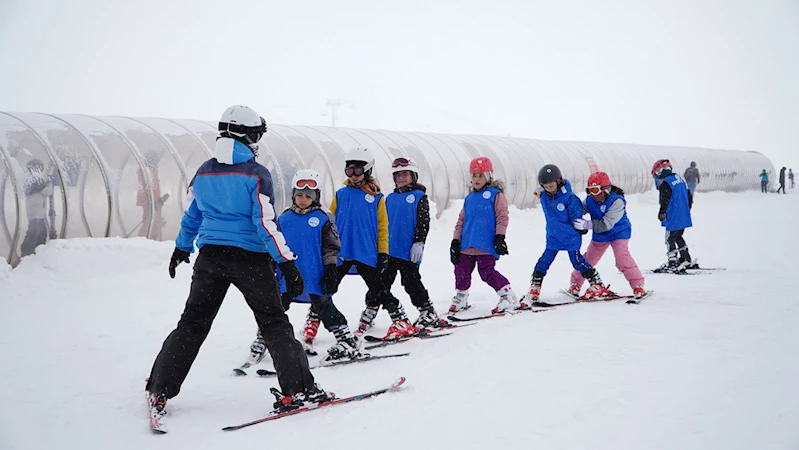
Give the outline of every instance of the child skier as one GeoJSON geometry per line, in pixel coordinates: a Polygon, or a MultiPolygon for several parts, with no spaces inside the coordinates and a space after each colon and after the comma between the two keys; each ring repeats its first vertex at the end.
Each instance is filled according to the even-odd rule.
{"type": "Polygon", "coordinates": [[[666,228],[666,241],[668,261],[654,271],[660,273],[666,272],[681,273],[686,269],[699,269],[698,264],[693,263],[683,236],[685,229],[692,226],[691,211],[693,198],[683,178],[672,172],[672,167],[668,159],[661,159],[655,162],[651,172],[659,189],[659,202],[660,206],[658,216],[662,226],[666,228]]]}
{"type": "MultiPolygon", "coordinates": [[[[338,342],[328,349],[326,360],[351,359],[360,356],[358,343],[349,328],[345,316],[337,309],[331,297],[337,290],[338,282],[336,267],[338,260],[340,245],[337,228],[333,216],[321,208],[320,176],[315,170],[299,170],[294,176],[292,182],[292,193],[293,203],[278,219],[278,223],[287,243],[297,256],[297,265],[305,281],[305,290],[300,296],[293,298],[286,292],[285,280],[278,273],[283,306],[288,311],[291,302],[311,304],[306,322],[301,334],[302,341],[307,354],[316,355],[312,345],[321,321],[327,330],[334,334],[338,342]]],[[[258,363],[264,357],[265,345],[260,333],[252,344],[250,363],[258,363]]]]}
{"type": "Polygon", "coordinates": [[[566,251],[575,270],[579,272],[584,278],[589,280],[590,286],[586,291],[582,298],[588,299],[606,296],[613,294],[603,284],[598,272],[583,256],[580,252],[582,237],[588,230],[577,230],[573,224],[577,219],[581,219],[583,214],[583,206],[579,198],[572,192],[571,185],[568,180],[564,180],[558,167],[551,164],[542,167],[538,174],[538,183],[544,190],[540,197],[541,204],[546,220],[546,247],[544,252],[537,262],[532,276],[528,299],[522,300],[522,307],[527,307],[526,301],[530,301],[534,306],[540,295],[543,279],[559,251],[566,251]]]}
{"type": "Polygon", "coordinates": [[[454,267],[456,293],[453,299],[449,311],[455,313],[469,308],[468,299],[472,273],[476,264],[481,279],[492,287],[499,296],[499,302],[491,312],[495,314],[519,307],[518,300],[508,280],[494,268],[499,256],[508,254],[505,236],[509,220],[507,199],[503,192],[504,182],[493,178],[493,164],[488,157],[477,157],[470,162],[469,169],[471,176],[471,191],[464,200],[464,205],[459,215],[450,249],[450,257],[454,267]]]}
{"type": "Polygon", "coordinates": [[[344,186],[337,191],[330,208],[335,216],[341,239],[340,264],[337,269],[339,283],[350,269],[354,265],[373,295],[367,297],[366,308],[362,313],[356,335],[361,336],[371,327],[381,304],[388,312],[393,322],[383,339],[394,339],[415,334],[420,330],[410,323],[403,307],[398,299],[393,296],[381,277],[381,273],[387,270],[389,263],[388,220],[385,197],[381,192],[377,181],[372,175],[375,159],[371,150],[364,147],[357,147],[348,151],[345,157],[345,174],[348,178],[344,181],[344,186]]]}
{"type": "MultiPolygon", "coordinates": [[[[584,255],[585,260],[593,266],[602,258],[608,247],[612,247],[617,268],[622,272],[633,290],[634,298],[642,298],[646,293],[644,286],[644,278],[628,249],[628,243],[631,236],[631,224],[626,212],[626,203],[623,190],[613,185],[607,173],[603,172],[596,172],[588,177],[586,191],[588,195],[584,203],[584,207],[590,215],[590,219],[586,220],[581,217],[574,220],[573,227],[578,230],[593,230],[592,239],[584,255]]],[[[579,298],[582,285],[585,280],[579,271],[575,270],[571,275],[571,283],[567,293],[579,298]]]]}
{"type": "MultiPolygon", "coordinates": [[[[389,226],[389,260],[388,267],[381,275],[385,286],[390,289],[394,283],[398,270],[401,277],[401,282],[413,304],[419,311],[419,316],[413,325],[419,328],[431,328],[447,326],[447,322],[439,317],[422,282],[419,268],[421,263],[430,222],[429,204],[425,186],[418,183],[419,168],[413,160],[400,156],[391,163],[395,187],[394,191],[386,196],[386,204],[389,226]]],[[[374,295],[371,291],[366,296],[374,295]]]]}

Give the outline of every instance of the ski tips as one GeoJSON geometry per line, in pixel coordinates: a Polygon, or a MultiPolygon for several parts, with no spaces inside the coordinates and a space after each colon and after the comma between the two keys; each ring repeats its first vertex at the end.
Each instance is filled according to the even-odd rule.
{"type": "Polygon", "coordinates": [[[401,377],[400,377],[396,380],[394,382],[391,386],[391,389],[394,389],[402,385],[406,382],[406,378],[403,376],[401,377]]]}

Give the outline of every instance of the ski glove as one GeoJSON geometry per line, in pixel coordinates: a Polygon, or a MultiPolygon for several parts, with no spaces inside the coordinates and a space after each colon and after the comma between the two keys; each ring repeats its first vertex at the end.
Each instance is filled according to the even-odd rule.
{"type": "Polygon", "coordinates": [[[498,255],[507,255],[509,254],[506,242],[505,241],[505,235],[497,234],[494,237],[494,249],[498,255]]]}
{"type": "Polygon", "coordinates": [[[378,254],[377,263],[377,268],[381,274],[388,270],[389,260],[389,255],[384,253],[380,253],[378,254]]]}
{"type": "Polygon", "coordinates": [[[286,285],[286,292],[292,299],[301,295],[304,290],[304,281],[301,274],[294,261],[290,260],[277,264],[281,272],[284,277],[286,285]]]}
{"type": "Polygon", "coordinates": [[[190,253],[179,249],[180,248],[175,248],[171,257],[169,267],[169,274],[172,279],[176,278],[175,277],[175,270],[178,265],[183,262],[190,263],[190,253]]]}
{"type": "Polygon", "coordinates": [[[663,222],[667,220],[667,214],[665,211],[661,211],[660,213],[659,211],[658,217],[659,221],[663,222]]]}
{"type": "Polygon", "coordinates": [[[335,264],[329,264],[324,266],[324,276],[321,281],[323,285],[322,294],[326,296],[331,296],[337,292],[339,282],[338,279],[337,269],[335,264]]]}
{"type": "Polygon", "coordinates": [[[417,263],[421,262],[422,260],[424,249],[424,243],[420,242],[415,242],[412,246],[410,253],[410,258],[412,262],[417,263]]]}
{"type": "Polygon", "coordinates": [[[573,221],[573,227],[577,230],[591,230],[593,225],[591,220],[586,220],[582,218],[578,218],[573,221]]]}
{"type": "Polygon", "coordinates": [[[453,239],[451,243],[450,252],[450,259],[453,265],[457,265],[459,263],[461,254],[461,243],[458,239],[453,239]]]}

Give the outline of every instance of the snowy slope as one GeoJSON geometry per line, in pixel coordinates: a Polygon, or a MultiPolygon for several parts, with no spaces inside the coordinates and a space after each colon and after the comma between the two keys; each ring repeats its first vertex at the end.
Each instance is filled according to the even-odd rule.
{"type": "MultiPolygon", "coordinates": [[[[272,379],[232,376],[230,369],[244,361],[256,326],[238,291],[232,289],[179,396],[169,402],[169,435],[155,436],[148,432],[143,393],[144,381],[162,342],[179,319],[191,279],[190,267],[180,266],[175,281],[166,274],[172,245],[136,239],[80,239],[51,242],[12,271],[0,266],[0,449],[85,449],[354,448],[563,449],[799,449],[799,359],[799,307],[796,299],[798,242],[791,234],[799,220],[795,191],[786,196],[712,193],[698,195],[694,209],[695,226],[685,234],[693,255],[705,266],[725,266],[728,271],[698,276],[650,275],[646,286],[658,293],[638,306],[618,302],[569,306],[547,312],[488,320],[438,340],[408,343],[381,351],[410,350],[410,357],[314,371],[322,386],[343,395],[382,386],[403,374],[409,382],[402,392],[228,433],[220,428],[260,417],[270,409],[272,379]]],[[[544,244],[544,221],[540,210],[512,211],[508,240],[511,255],[498,264],[521,295],[544,244]]],[[[454,282],[447,251],[457,210],[449,209],[433,227],[422,267],[424,280],[440,312],[448,306],[454,282]]],[[[642,268],[653,268],[664,261],[663,232],[658,223],[655,193],[630,196],[628,209],[635,229],[630,248],[642,268]]],[[[353,323],[363,307],[364,286],[358,278],[347,277],[335,301],[353,323]]],[[[562,302],[558,289],[567,287],[570,265],[562,254],[545,280],[543,298],[562,302]]],[[[473,313],[488,312],[497,297],[475,274],[472,292],[473,313]]],[[[608,254],[598,267],[605,281],[624,294],[631,291],[608,254]]],[[[296,328],[304,321],[305,307],[297,305],[289,313],[296,328]]],[[[332,335],[320,330],[318,349],[333,345],[332,335]]],[[[382,311],[374,335],[388,328],[389,317],[382,311]]],[[[398,281],[393,291],[413,310],[398,281]]]]}

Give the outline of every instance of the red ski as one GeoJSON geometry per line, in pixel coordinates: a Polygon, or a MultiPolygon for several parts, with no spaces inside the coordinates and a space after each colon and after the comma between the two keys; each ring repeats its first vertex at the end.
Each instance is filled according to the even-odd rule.
{"type": "Polygon", "coordinates": [[[314,403],[292,410],[282,412],[274,411],[265,417],[249,422],[238,425],[224,427],[222,431],[232,431],[240,429],[264,422],[278,419],[329,406],[367,399],[387,392],[396,390],[406,382],[405,377],[400,377],[389,387],[368,392],[344,398],[337,398],[328,402],[318,403],[314,403]]]}

